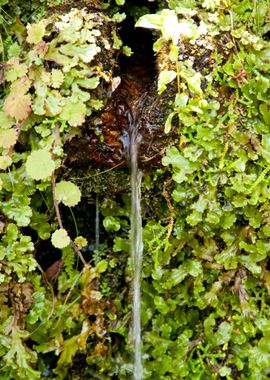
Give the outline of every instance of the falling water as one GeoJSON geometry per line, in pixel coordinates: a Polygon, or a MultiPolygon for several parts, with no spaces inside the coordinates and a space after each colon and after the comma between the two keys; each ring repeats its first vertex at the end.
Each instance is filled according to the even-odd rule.
{"type": "Polygon", "coordinates": [[[96,195],[96,205],[95,203],[96,208],[95,223],[95,249],[98,250],[99,248],[100,234],[99,227],[100,229],[99,222],[99,198],[97,193],[96,195]]]}
{"type": "Polygon", "coordinates": [[[131,224],[131,259],[133,274],[133,312],[132,339],[134,347],[134,374],[133,376],[134,380],[141,380],[143,375],[141,341],[141,289],[140,284],[142,260],[143,249],[142,230],[141,201],[141,184],[142,174],[138,167],[138,152],[139,136],[137,130],[137,124],[136,117],[132,116],[129,131],[130,138],[129,145],[129,155],[131,170],[131,218],[130,216],[131,224]]]}

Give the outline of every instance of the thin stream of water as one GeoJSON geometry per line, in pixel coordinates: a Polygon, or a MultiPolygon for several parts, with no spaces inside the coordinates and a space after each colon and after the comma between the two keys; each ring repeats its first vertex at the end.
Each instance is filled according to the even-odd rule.
{"type": "Polygon", "coordinates": [[[141,278],[142,258],[143,254],[142,224],[141,207],[141,184],[142,174],[138,167],[138,151],[139,137],[136,128],[136,118],[132,118],[132,122],[130,125],[130,141],[129,150],[131,170],[131,236],[131,259],[133,274],[133,312],[132,339],[134,347],[134,359],[133,380],[142,380],[143,375],[142,356],[141,323],[141,286],[140,282],[141,278]]]}
{"type": "Polygon", "coordinates": [[[96,195],[96,202],[95,206],[96,206],[95,225],[95,249],[98,250],[99,248],[100,237],[99,214],[99,198],[97,193],[96,195]]]}

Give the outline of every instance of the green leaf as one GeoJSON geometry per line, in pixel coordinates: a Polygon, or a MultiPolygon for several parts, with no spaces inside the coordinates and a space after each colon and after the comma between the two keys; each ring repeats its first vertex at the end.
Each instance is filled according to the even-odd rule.
{"type": "Polygon", "coordinates": [[[0,128],[0,147],[7,148],[9,148],[15,145],[17,141],[17,133],[14,128],[8,129],[4,129],[0,128]]]}
{"type": "Polygon", "coordinates": [[[24,63],[19,63],[19,61],[18,60],[14,60],[12,59],[11,61],[12,63],[10,67],[8,67],[8,68],[5,75],[6,80],[12,82],[19,78],[21,78],[25,76],[28,70],[27,65],[24,63]]]}
{"type": "Polygon", "coordinates": [[[192,259],[193,260],[187,260],[184,264],[188,272],[191,276],[195,277],[199,276],[202,272],[202,265],[200,261],[192,259]]]}
{"type": "Polygon", "coordinates": [[[254,369],[258,367],[259,370],[257,378],[260,378],[258,377],[262,372],[263,371],[270,366],[270,354],[269,339],[268,337],[264,337],[259,340],[259,344],[255,346],[251,346],[248,351],[248,354],[250,358],[251,364],[254,369]]]}
{"type": "Polygon", "coordinates": [[[245,266],[249,271],[255,275],[259,275],[260,274],[262,270],[261,266],[257,264],[256,259],[250,255],[251,256],[247,256],[241,255],[239,259],[239,262],[245,266]]]}
{"type": "Polygon", "coordinates": [[[13,326],[11,332],[11,336],[5,338],[5,345],[9,344],[9,348],[7,352],[2,358],[5,367],[14,368],[16,373],[15,377],[22,379],[36,380],[40,379],[41,372],[37,371],[32,368],[32,363],[36,362],[37,358],[37,354],[24,344],[24,340],[27,340],[29,337],[29,332],[22,329],[17,326],[13,326]]]}
{"type": "Polygon", "coordinates": [[[30,224],[31,228],[37,231],[38,235],[42,240],[46,240],[50,238],[52,229],[51,224],[48,223],[48,215],[34,211],[33,215],[31,219],[31,223],[30,224]]]}
{"type": "Polygon", "coordinates": [[[135,27],[140,27],[145,28],[156,29],[160,30],[162,28],[163,22],[162,16],[158,14],[148,14],[139,18],[135,25],[135,27]]]}
{"type": "Polygon", "coordinates": [[[75,335],[70,338],[66,339],[62,344],[60,357],[57,363],[57,366],[54,372],[57,376],[58,374],[59,379],[63,379],[66,377],[68,366],[72,363],[74,355],[75,355],[80,348],[79,342],[80,340],[80,335],[75,335]]]}
{"type": "Polygon", "coordinates": [[[231,76],[233,76],[235,72],[232,62],[228,61],[229,62],[225,62],[227,63],[223,65],[223,69],[225,73],[231,76]]]}
{"type": "Polygon", "coordinates": [[[26,94],[30,88],[32,84],[32,83],[28,77],[24,77],[19,79],[18,79],[11,84],[10,89],[11,90],[10,93],[17,94],[17,95],[20,94],[20,96],[26,94]]]}
{"type": "Polygon", "coordinates": [[[64,80],[64,75],[62,71],[57,69],[52,69],[51,74],[51,86],[54,88],[60,88],[64,80]]]}
{"type": "Polygon", "coordinates": [[[36,44],[42,41],[43,36],[44,38],[45,32],[45,27],[43,22],[41,20],[39,23],[31,24],[27,29],[27,42],[31,44],[36,44]]]}
{"type": "Polygon", "coordinates": [[[221,377],[225,377],[229,378],[230,374],[231,376],[232,369],[228,367],[224,366],[220,368],[219,373],[221,377]]]}
{"type": "Polygon", "coordinates": [[[88,244],[88,243],[87,239],[82,236],[77,236],[79,237],[76,237],[74,241],[76,245],[77,245],[79,249],[81,249],[87,246],[88,244]]]}
{"type": "Polygon", "coordinates": [[[76,205],[80,202],[81,198],[81,193],[80,189],[76,185],[71,182],[67,181],[62,181],[58,183],[57,183],[55,188],[56,196],[57,200],[67,206],[72,207],[76,205]]]}
{"type": "Polygon", "coordinates": [[[85,91],[81,90],[81,89],[78,85],[78,84],[74,82],[72,85],[72,97],[73,101],[83,101],[81,102],[86,103],[90,98],[90,91],[85,91]]]}
{"type": "Polygon", "coordinates": [[[201,83],[201,74],[197,72],[191,77],[188,77],[186,78],[188,86],[191,92],[195,93],[196,94],[200,95],[202,94],[201,83]]]}
{"type": "Polygon", "coordinates": [[[235,223],[236,219],[237,219],[235,214],[227,214],[223,216],[221,220],[221,225],[224,229],[228,229],[229,228],[235,223]]]}
{"type": "Polygon", "coordinates": [[[90,77],[92,78],[77,79],[76,82],[78,85],[86,89],[96,89],[100,82],[100,78],[98,77],[90,77]]]}
{"type": "Polygon", "coordinates": [[[68,43],[64,45],[61,45],[59,48],[60,53],[70,57],[77,57],[85,63],[90,63],[94,58],[100,51],[102,49],[95,44],[90,44],[86,46],[81,46],[73,45],[72,43],[68,43]]]}
{"type": "Polygon", "coordinates": [[[53,159],[52,161],[51,155],[47,150],[42,149],[31,152],[26,161],[26,171],[27,173],[32,179],[37,180],[41,180],[50,177],[55,169],[55,165],[53,159]]]}
{"type": "Polygon", "coordinates": [[[51,237],[51,241],[54,247],[61,249],[65,248],[66,247],[70,244],[70,238],[66,230],[62,228],[60,228],[53,233],[51,237]]]}
{"type": "Polygon", "coordinates": [[[182,282],[188,275],[191,275],[192,277],[196,277],[200,275],[202,272],[202,267],[201,263],[197,260],[191,260],[189,259],[184,262],[184,264],[179,266],[179,268],[175,268],[171,270],[170,274],[167,279],[166,284],[166,288],[170,289],[175,286],[182,282]]]}
{"type": "Polygon", "coordinates": [[[182,282],[187,276],[188,274],[185,267],[181,266],[177,269],[175,268],[171,270],[171,273],[167,281],[167,286],[170,290],[170,288],[175,286],[182,282]]]}
{"type": "Polygon", "coordinates": [[[262,103],[259,107],[259,109],[261,113],[266,124],[270,125],[270,111],[268,105],[266,103],[262,103]]]}
{"type": "Polygon", "coordinates": [[[232,330],[232,327],[230,323],[223,321],[219,326],[217,331],[214,336],[214,338],[216,345],[222,345],[228,342],[229,342],[232,330]]]}
{"type": "Polygon", "coordinates": [[[204,0],[204,1],[202,5],[204,8],[214,10],[218,7],[220,6],[220,4],[221,0],[204,0]]]}
{"type": "Polygon", "coordinates": [[[175,107],[185,107],[187,105],[189,97],[187,97],[189,96],[183,93],[180,94],[176,94],[175,99],[175,107]]]}
{"type": "Polygon", "coordinates": [[[202,221],[202,213],[197,211],[193,211],[191,214],[186,217],[186,220],[189,225],[194,226],[196,225],[202,221]]]}
{"type": "Polygon", "coordinates": [[[192,204],[191,208],[198,212],[198,213],[202,213],[206,210],[209,203],[209,200],[202,195],[200,195],[198,201],[192,204]]]}
{"type": "Polygon", "coordinates": [[[112,33],[113,39],[113,49],[120,50],[123,44],[123,43],[119,36],[116,32],[117,31],[113,31],[112,33]]]}
{"type": "Polygon", "coordinates": [[[100,274],[105,272],[107,270],[108,266],[108,261],[106,260],[103,260],[99,261],[95,267],[96,271],[100,274]]]}
{"type": "Polygon", "coordinates": [[[121,226],[119,218],[111,216],[106,216],[103,221],[103,225],[106,230],[106,231],[111,232],[115,232],[120,230],[121,226]]]}
{"type": "Polygon", "coordinates": [[[173,118],[177,113],[178,112],[172,112],[167,119],[165,123],[164,131],[166,134],[170,132],[171,128],[171,126],[173,118]]]}
{"type": "Polygon", "coordinates": [[[0,128],[4,129],[8,129],[12,127],[14,125],[14,121],[13,118],[12,118],[2,111],[0,111],[0,128]]]}
{"type": "Polygon", "coordinates": [[[181,183],[188,179],[187,174],[192,174],[196,169],[196,164],[191,162],[184,157],[183,156],[176,147],[172,147],[172,148],[167,149],[166,155],[167,156],[163,157],[162,162],[164,166],[172,165],[174,171],[173,178],[177,183],[181,183]]]}
{"type": "Polygon", "coordinates": [[[160,94],[166,90],[168,84],[173,81],[176,77],[177,75],[175,71],[171,70],[164,70],[160,72],[158,80],[158,93],[160,94]]]}
{"type": "MultiPolygon", "coordinates": [[[[50,91],[46,97],[45,102],[46,115],[50,116],[54,116],[59,115],[63,108],[64,102],[65,102],[58,91],[50,91]]],[[[42,98],[40,103],[36,103],[36,108],[35,112],[39,114],[40,115],[44,114],[44,100],[43,102],[42,98]],[[36,112],[37,109],[40,112],[36,112]],[[37,108],[40,106],[40,109],[37,108]]]]}
{"type": "Polygon", "coordinates": [[[270,134],[266,135],[265,133],[262,137],[262,149],[263,147],[262,154],[263,156],[267,162],[270,162],[270,134]]]}
{"type": "Polygon", "coordinates": [[[60,112],[60,117],[64,120],[68,122],[71,126],[78,126],[82,125],[85,121],[86,111],[86,107],[84,103],[79,101],[75,103],[69,98],[66,101],[61,113],[60,112]]]}
{"type": "Polygon", "coordinates": [[[232,269],[236,269],[238,264],[237,249],[236,244],[235,246],[234,244],[230,246],[225,248],[220,254],[218,254],[215,256],[217,263],[224,265],[224,268],[227,270],[232,269]]]}
{"type": "Polygon", "coordinates": [[[19,235],[19,231],[18,227],[14,224],[13,223],[9,223],[7,227],[6,233],[6,237],[4,238],[4,242],[8,243],[9,244],[10,242],[14,242],[18,239],[19,235]]]}
{"type": "Polygon", "coordinates": [[[129,241],[118,236],[114,239],[113,253],[114,252],[129,252],[130,248],[129,241]]]}
{"type": "Polygon", "coordinates": [[[30,219],[32,215],[32,210],[30,206],[29,207],[30,202],[30,198],[24,196],[16,195],[18,196],[14,195],[13,196],[10,200],[3,202],[2,201],[1,207],[2,211],[7,217],[16,221],[19,227],[20,226],[28,226],[30,222],[30,219]]]}
{"type": "Polygon", "coordinates": [[[270,321],[268,319],[264,318],[256,318],[255,322],[256,326],[260,329],[263,334],[265,335],[270,333],[270,321]]]}
{"type": "Polygon", "coordinates": [[[166,314],[170,311],[170,309],[168,305],[164,299],[163,297],[159,296],[155,296],[154,299],[154,303],[157,309],[160,313],[165,315],[166,314]]]}
{"type": "Polygon", "coordinates": [[[104,105],[103,101],[101,101],[97,99],[90,99],[87,104],[94,110],[98,111],[102,109],[104,106],[104,105]]]}
{"type": "Polygon", "coordinates": [[[201,77],[202,77],[201,73],[197,72],[189,66],[185,64],[182,64],[180,69],[180,73],[181,77],[185,79],[191,92],[192,92],[195,94],[201,95],[202,94],[201,85],[201,77]]]}
{"type": "Polygon", "coordinates": [[[120,23],[126,19],[126,14],[124,13],[117,12],[115,13],[114,14],[112,18],[112,21],[116,23],[120,23]]]}
{"type": "Polygon", "coordinates": [[[122,50],[124,55],[128,57],[130,57],[133,53],[132,49],[131,48],[127,46],[123,46],[122,50]]]}

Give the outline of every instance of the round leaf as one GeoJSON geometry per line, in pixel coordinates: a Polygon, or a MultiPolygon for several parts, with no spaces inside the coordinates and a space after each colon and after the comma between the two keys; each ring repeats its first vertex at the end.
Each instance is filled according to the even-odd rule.
{"type": "Polygon", "coordinates": [[[0,168],[1,170],[5,170],[12,164],[12,160],[10,156],[4,155],[2,156],[0,156],[0,168]]]}
{"type": "Polygon", "coordinates": [[[23,63],[20,63],[16,61],[10,66],[6,72],[6,80],[11,82],[16,80],[17,78],[21,78],[25,76],[27,72],[27,65],[23,63]]]}
{"type": "Polygon", "coordinates": [[[42,22],[38,22],[40,23],[33,24],[28,27],[28,32],[27,42],[32,44],[36,44],[42,41],[42,39],[45,33],[45,27],[43,23],[42,22]]]}
{"type": "Polygon", "coordinates": [[[69,125],[74,126],[79,126],[83,124],[85,122],[86,108],[85,104],[82,102],[75,102],[77,103],[72,102],[70,98],[68,98],[64,107],[60,115],[61,118],[69,123],[69,125]]]}
{"type": "Polygon", "coordinates": [[[64,75],[62,71],[57,69],[52,69],[51,76],[51,86],[54,88],[59,88],[63,82],[64,80],[64,75]]]}
{"type": "Polygon", "coordinates": [[[61,249],[66,247],[69,245],[70,241],[70,239],[66,230],[62,228],[57,230],[52,234],[51,239],[51,241],[54,247],[61,249]]]}
{"type": "Polygon", "coordinates": [[[53,161],[49,152],[43,149],[39,149],[41,150],[33,151],[28,157],[26,163],[26,171],[27,173],[32,179],[39,180],[47,178],[51,176],[55,168],[55,165],[53,161]]]}
{"type": "Polygon", "coordinates": [[[81,192],[79,188],[74,184],[72,182],[66,181],[62,181],[58,183],[57,182],[55,190],[56,192],[56,197],[59,202],[63,202],[64,205],[71,207],[76,205],[80,202],[81,196],[81,192]]]}
{"type": "Polygon", "coordinates": [[[26,120],[31,110],[31,98],[29,94],[25,95],[21,95],[17,92],[13,90],[5,100],[4,106],[3,109],[7,116],[15,117],[16,121],[21,121],[26,120]]]}
{"type": "Polygon", "coordinates": [[[74,241],[75,243],[78,247],[80,249],[87,246],[88,243],[87,239],[81,236],[77,236],[79,237],[76,237],[74,241]]]}
{"type": "Polygon", "coordinates": [[[105,227],[106,231],[111,232],[115,232],[120,230],[121,226],[119,218],[111,216],[106,216],[103,221],[103,226],[105,227]]]}
{"type": "Polygon", "coordinates": [[[11,117],[7,115],[2,111],[0,111],[0,128],[7,129],[11,128],[13,126],[14,122],[14,121],[11,117]]]}
{"type": "Polygon", "coordinates": [[[15,129],[4,129],[0,128],[0,147],[7,148],[14,146],[17,140],[17,131],[16,133],[15,129]]]}

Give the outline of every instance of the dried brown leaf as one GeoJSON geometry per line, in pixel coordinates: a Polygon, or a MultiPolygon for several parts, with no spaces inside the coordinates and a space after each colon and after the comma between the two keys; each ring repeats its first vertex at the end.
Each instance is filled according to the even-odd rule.
{"type": "Polygon", "coordinates": [[[15,118],[17,122],[23,121],[26,120],[29,115],[31,111],[31,98],[29,94],[23,95],[13,92],[11,92],[7,98],[6,98],[3,109],[6,114],[10,116],[15,118]]]}

